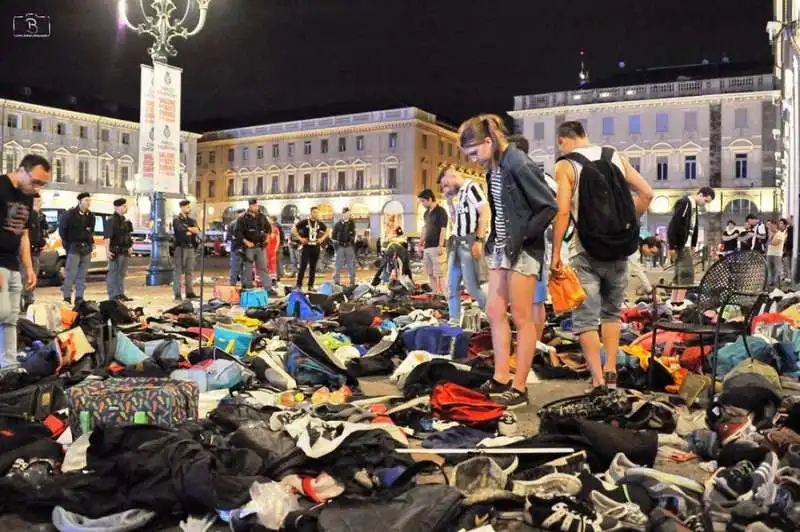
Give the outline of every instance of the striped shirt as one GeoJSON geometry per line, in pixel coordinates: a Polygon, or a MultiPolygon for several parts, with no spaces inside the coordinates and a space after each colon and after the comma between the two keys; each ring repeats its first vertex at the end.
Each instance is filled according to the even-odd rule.
{"type": "Polygon", "coordinates": [[[486,204],[487,200],[479,185],[468,179],[459,190],[454,200],[455,203],[452,210],[452,218],[454,222],[454,234],[459,237],[476,234],[479,224],[480,208],[486,204]]]}
{"type": "Polygon", "coordinates": [[[506,223],[502,198],[502,190],[503,182],[502,173],[499,167],[491,171],[489,182],[489,187],[492,197],[494,205],[494,220],[493,220],[495,236],[495,248],[505,245],[506,236],[506,223]]]}

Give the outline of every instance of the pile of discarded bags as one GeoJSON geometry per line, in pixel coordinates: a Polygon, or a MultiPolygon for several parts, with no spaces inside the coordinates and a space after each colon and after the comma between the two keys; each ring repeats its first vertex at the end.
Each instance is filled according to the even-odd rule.
{"type": "Polygon", "coordinates": [[[0,525],[3,530],[49,522],[58,530],[201,530],[374,531],[377,522],[388,531],[513,530],[723,530],[727,527],[798,530],[800,440],[796,441],[800,412],[777,376],[748,358],[729,371],[715,400],[700,411],[678,394],[652,394],[629,390],[563,399],[541,408],[539,432],[525,431],[516,416],[477,390],[492,374],[486,328],[476,311],[469,329],[448,324],[444,299],[397,284],[343,291],[334,286],[315,294],[290,292],[278,299],[259,289],[241,292],[231,287],[217,287],[208,303],[183,303],[152,317],[116,302],[86,303],[73,310],[37,303],[18,327],[22,353],[18,363],[0,370],[0,525]],[[654,464],[675,459],[702,461],[714,474],[701,481],[658,471],[654,464]],[[381,378],[386,395],[366,395],[364,382],[381,378]]]}

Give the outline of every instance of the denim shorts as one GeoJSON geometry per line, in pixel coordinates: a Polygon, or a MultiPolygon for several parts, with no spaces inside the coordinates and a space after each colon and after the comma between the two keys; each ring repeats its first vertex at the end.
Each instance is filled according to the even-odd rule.
{"type": "Polygon", "coordinates": [[[541,275],[542,265],[537,259],[531,256],[524,251],[520,251],[519,255],[512,265],[511,258],[506,255],[504,246],[495,246],[492,253],[487,257],[488,263],[488,268],[491,270],[503,269],[508,270],[527,276],[534,276],[538,277],[541,275]]]}
{"type": "Polygon", "coordinates": [[[628,281],[627,273],[628,259],[605,262],[591,258],[585,251],[570,259],[570,264],[574,269],[579,280],[586,294],[586,298],[581,306],[572,312],[573,324],[573,332],[577,334],[597,330],[602,323],[612,323],[620,321],[620,312],[624,299],[628,281]]]}

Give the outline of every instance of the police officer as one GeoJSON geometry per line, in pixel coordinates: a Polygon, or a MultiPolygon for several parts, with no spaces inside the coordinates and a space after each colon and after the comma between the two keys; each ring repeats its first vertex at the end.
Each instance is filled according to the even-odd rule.
{"type": "MultiPolygon", "coordinates": [[[[34,273],[38,276],[40,265],[40,253],[47,243],[47,238],[49,234],[46,216],[41,211],[43,201],[40,195],[37,193],[33,195],[33,212],[30,218],[30,226],[29,233],[31,249],[31,260],[34,273]]],[[[34,303],[35,298],[33,289],[23,291],[21,312],[25,312],[30,305],[34,303]]],[[[23,268],[22,274],[23,280],[23,286],[27,285],[26,278],[26,274],[23,268]]]]}
{"type": "Polygon", "coordinates": [[[236,238],[236,228],[239,217],[244,214],[245,210],[241,209],[236,211],[236,217],[228,226],[226,230],[226,239],[229,243],[230,263],[229,281],[230,286],[236,286],[242,275],[242,260],[244,253],[240,251],[244,245],[236,238]]]}
{"type": "Polygon", "coordinates": [[[125,217],[128,209],[125,198],[118,198],[113,203],[115,212],[109,219],[105,228],[105,238],[104,242],[109,260],[109,267],[107,279],[107,292],[110,300],[133,301],[125,293],[124,280],[127,273],[128,261],[132,251],[132,240],[131,235],[133,228],[132,223],[125,217]]]}
{"type": "Polygon", "coordinates": [[[235,237],[242,247],[240,251],[243,255],[242,289],[248,289],[253,287],[253,267],[254,263],[262,282],[266,288],[270,285],[267,270],[265,247],[268,236],[271,232],[271,226],[265,214],[261,212],[256,199],[249,199],[249,209],[237,220],[235,237]]]}
{"type": "Polygon", "coordinates": [[[199,238],[200,230],[196,221],[189,216],[191,212],[191,202],[183,199],[179,204],[181,213],[173,218],[173,227],[175,242],[175,252],[174,256],[175,264],[173,283],[174,299],[181,302],[181,275],[185,276],[185,291],[187,299],[195,299],[199,297],[193,293],[193,274],[196,250],[199,245],[199,238]]]}
{"type": "Polygon", "coordinates": [[[65,277],[62,287],[63,300],[67,303],[72,304],[72,289],[75,285],[75,307],[82,303],[86,285],[86,278],[91,260],[91,255],[94,248],[94,238],[95,216],[90,210],[91,195],[85,191],[77,195],[78,205],[64,213],[59,222],[59,232],[66,252],[65,277]]]}

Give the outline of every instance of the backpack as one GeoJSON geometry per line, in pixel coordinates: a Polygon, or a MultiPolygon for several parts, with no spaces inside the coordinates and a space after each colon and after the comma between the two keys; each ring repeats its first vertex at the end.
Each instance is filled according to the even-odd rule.
{"type": "Polygon", "coordinates": [[[306,295],[299,291],[294,291],[289,295],[287,303],[287,316],[291,317],[295,317],[305,321],[317,321],[324,319],[324,313],[321,308],[315,306],[311,303],[306,295]]]}
{"type": "Polygon", "coordinates": [[[639,222],[632,196],[621,169],[612,162],[615,149],[603,146],[601,159],[592,162],[580,153],[568,153],[557,160],[569,160],[581,165],[582,169],[579,178],[579,191],[578,218],[575,223],[582,246],[591,257],[600,261],[608,261],[625,260],[637,250],[639,238],[639,222]]]}
{"type": "Polygon", "coordinates": [[[408,351],[425,351],[434,355],[451,356],[455,359],[462,359],[468,356],[470,335],[461,328],[444,324],[432,326],[423,326],[403,332],[402,339],[408,351]]]}
{"type": "Polygon", "coordinates": [[[436,417],[465,424],[479,424],[497,420],[505,414],[505,407],[493,401],[481,392],[450,382],[436,384],[431,394],[431,409],[436,417]]]}

